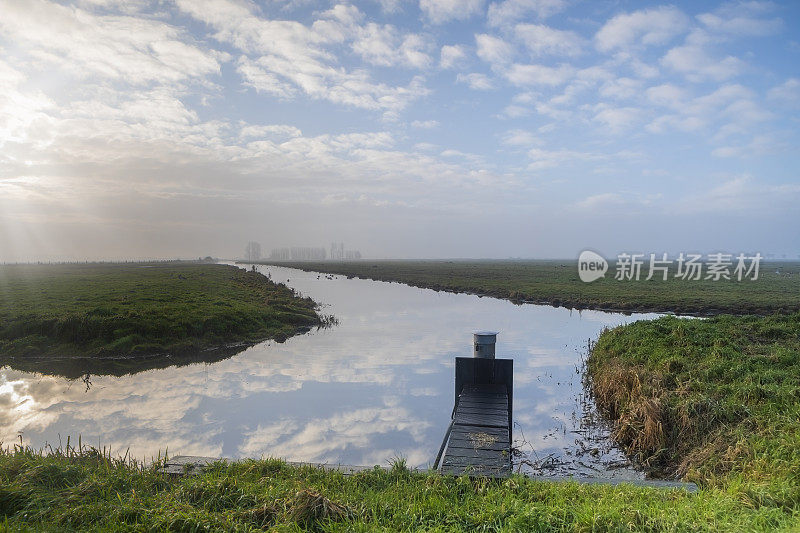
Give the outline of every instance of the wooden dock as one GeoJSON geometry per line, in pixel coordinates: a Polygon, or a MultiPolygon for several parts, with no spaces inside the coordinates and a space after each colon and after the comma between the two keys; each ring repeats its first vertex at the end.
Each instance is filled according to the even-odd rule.
{"type": "Polygon", "coordinates": [[[456,404],[453,416],[453,423],[442,464],[441,472],[445,474],[496,477],[507,477],[511,472],[509,396],[505,385],[497,384],[468,384],[463,387],[456,404]]]}

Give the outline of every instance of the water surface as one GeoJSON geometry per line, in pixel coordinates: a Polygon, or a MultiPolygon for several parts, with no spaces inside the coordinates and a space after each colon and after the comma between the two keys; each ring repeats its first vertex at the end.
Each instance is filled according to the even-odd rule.
{"type": "Polygon", "coordinates": [[[595,339],[603,328],[654,315],[626,315],[594,311],[579,312],[546,306],[516,305],[503,300],[414,288],[400,284],[353,279],[262,265],[261,271],[323,304],[323,313],[335,315],[340,324],[288,339],[284,344],[270,341],[249,348],[223,361],[175,366],[120,376],[93,376],[78,380],[5,367],[0,370],[0,440],[7,444],[20,440],[35,447],[81,437],[83,442],[146,459],[168,450],[170,454],[239,457],[275,456],[290,460],[367,465],[386,465],[392,458],[403,457],[413,466],[429,466],[434,459],[450,417],[453,401],[454,357],[471,355],[472,330],[499,330],[497,356],[514,358],[514,442],[524,454],[515,459],[516,467],[529,472],[612,476],[630,478],[642,476],[626,464],[622,453],[612,446],[583,391],[580,371],[588,340],[595,339]]]}

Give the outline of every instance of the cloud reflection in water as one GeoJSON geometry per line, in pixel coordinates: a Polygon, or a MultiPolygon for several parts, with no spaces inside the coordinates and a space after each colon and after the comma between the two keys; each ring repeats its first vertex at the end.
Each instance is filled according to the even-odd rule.
{"type": "Polygon", "coordinates": [[[356,464],[386,464],[393,457],[404,456],[411,465],[425,466],[432,463],[449,420],[453,402],[453,359],[471,354],[471,331],[478,329],[499,329],[497,356],[515,358],[515,438],[524,435],[540,459],[552,454],[562,471],[588,473],[603,468],[602,461],[623,459],[617,449],[605,449],[598,455],[578,454],[581,428],[581,376],[575,371],[588,338],[596,338],[601,329],[639,318],[615,314],[527,305],[518,306],[506,301],[413,288],[399,284],[322,276],[274,267],[260,268],[324,305],[323,313],[336,315],[340,325],[288,339],[285,343],[264,342],[222,361],[150,370],[123,376],[93,376],[88,392],[81,381],[5,368],[0,369],[0,441],[11,443],[22,433],[26,443],[37,446],[81,435],[84,443],[99,443],[123,454],[128,447],[133,457],[150,458],[161,453],[238,457],[279,456],[290,460],[356,464]]]}

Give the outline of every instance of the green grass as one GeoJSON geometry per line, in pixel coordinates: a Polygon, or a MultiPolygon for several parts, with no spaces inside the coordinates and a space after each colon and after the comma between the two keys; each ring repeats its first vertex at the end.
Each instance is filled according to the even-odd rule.
{"type": "Polygon", "coordinates": [[[500,481],[447,477],[436,474],[410,472],[399,463],[389,471],[378,469],[349,476],[312,467],[290,466],[278,460],[248,460],[236,463],[218,463],[199,474],[171,478],[153,469],[113,460],[93,450],[46,455],[18,448],[0,453],[0,529],[18,530],[179,531],[302,531],[690,531],[772,531],[800,526],[797,510],[756,502],[736,487],[703,489],[694,494],[678,489],[662,489],[625,485],[615,486],[583,485],[573,482],[541,482],[519,476],[500,481]]]}
{"type": "Polygon", "coordinates": [[[800,313],[762,317],[720,316],[705,320],[664,317],[651,321],[640,321],[603,332],[591,353],[587,367],[591,385],[598,405],[614,422],[614,437],[657,472],[675,475],[712,487],[739,492],[743,505],[759,508],[766,506],[797,514],[800,510],[800,313]]]}
{"type": "Polygon", "coordinates": [[[414,286],[452,292],[464,292],[525,302],[553,305],[579,309],[598,309],[622,311],[673,312],[683,314],[763,314],[800,310],[800,262],[762,263],[759,279],[738,281],[690,281],[673,278],[674,268],[667,282],[656,278],[645,282],[646,268],[640,281],[618,281],[614,279],[615,265],[611,264],[605,278],[586,284],[578,278],[576,261],[488,261],[420,261],[286,262],[266,263],[314,271],[385,281],[394,281],[414,286]]]}
{"type": "Polygon", "coordinates": [[[232,266],[191,263],[135,263],[131,264],[112,264],[8,265],[0,267],[0,363],[29,361],[39,357],[76,356],[95,358],[128,356],[132,358],[167,352],[178,354],[235,342],[245,343],[271,338],[281,339],[321,322],[312,300],[298,297],[292,289],[274,283],[259,273],[245,271],[232,266]]]}

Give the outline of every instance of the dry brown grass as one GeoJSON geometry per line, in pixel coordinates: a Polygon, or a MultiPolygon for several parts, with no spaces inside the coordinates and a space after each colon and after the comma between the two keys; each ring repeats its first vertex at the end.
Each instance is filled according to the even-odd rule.
{"type": "Polygon", "coordinates": [[[350,508],[329,499],[322,494],[310,489],[304,489],[297,492],[288,504],[287,512],[291,519],[300,524],[310,525],[322,521],[339,521],[344,519],[352,514],[350,508]]]}
{"type": "Polygon", "coordinates": [[[279,512],[279,510],[274,503],[267,503],[242,511],[237,514],[237,517],[264,529],[274,523],[279,512]]]}
{"type": "Polygon", "coordinates": [[[628,453],[635,456],[645,464],[654,465],[668,445],[668,411],[665,407],[663,397],[665,392],[660,385],[660,380],[652,377],[646,377],[637,369],[626,367],[616,361],[608,364],[600,371],[593,374],[590,384],[598,406],[614,423],[612,437],[625,448],[628,453]]]}

